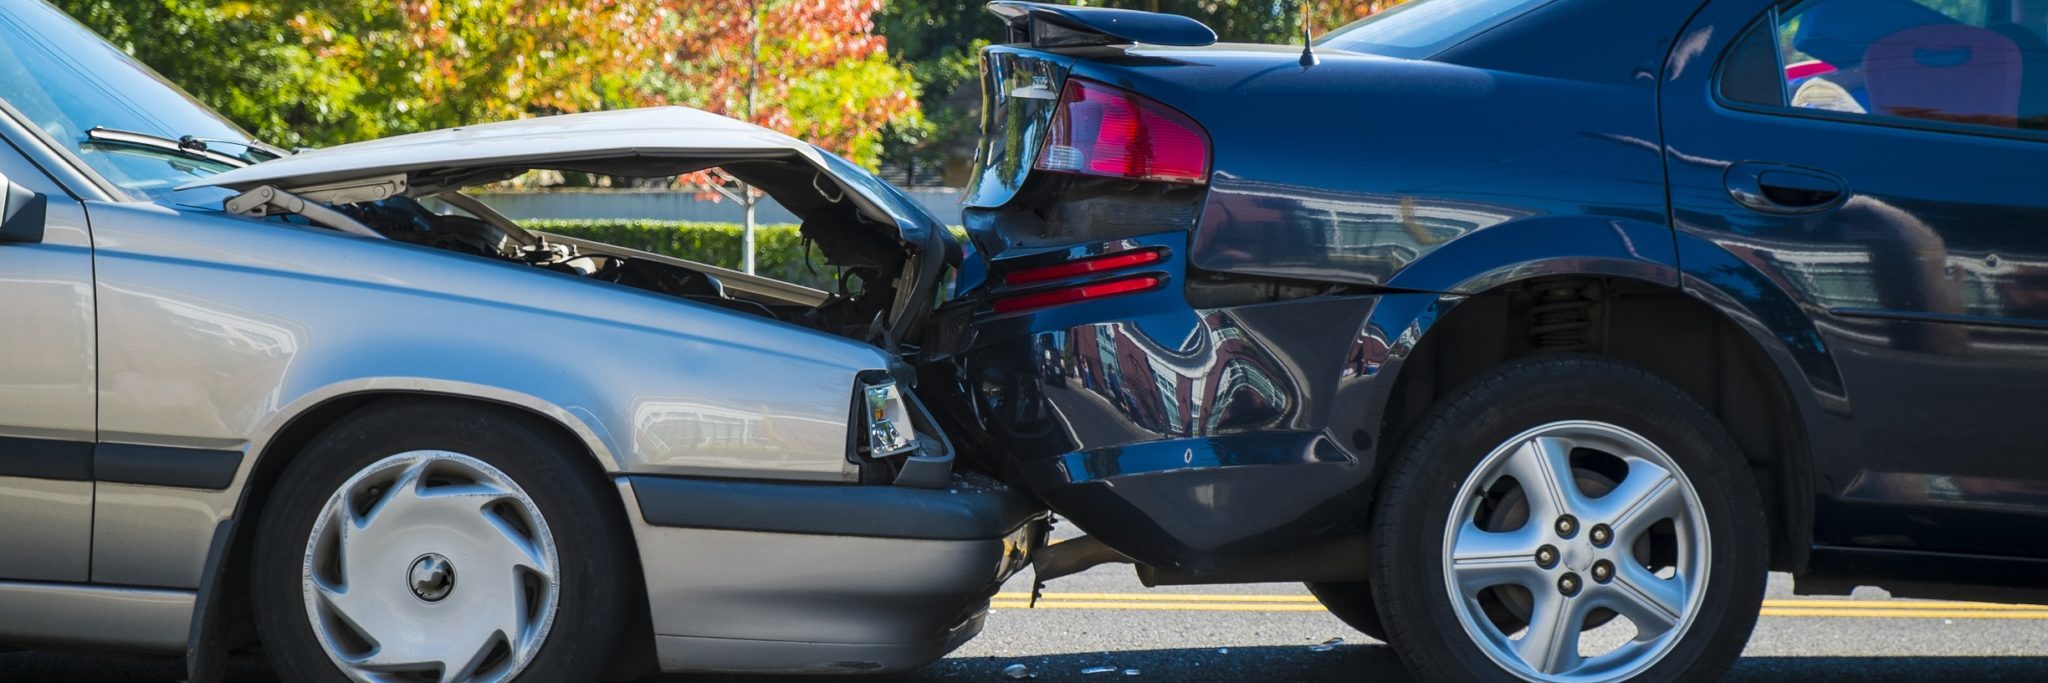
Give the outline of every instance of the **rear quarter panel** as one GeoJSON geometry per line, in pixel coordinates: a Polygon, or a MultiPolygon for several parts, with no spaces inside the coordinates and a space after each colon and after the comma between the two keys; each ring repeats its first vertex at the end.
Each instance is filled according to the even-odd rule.
{"type": "MultiPolygon", "coordinates": [[[[1134,50],[1127,58],[1079,60],[1072,72],[1145,94],[1186,112],[1208,129],[1214,150],[1211,193],[1191,243],[1190,260],[1198,269],[1295,279],[1424,289],[1398,281],[1402,272],[1461,239],[1567,217],[1668,231],[1656,86],[1678,31],[1698,2],[1641,3],[1618,0],[1559,0],[1428,60],[1404,60],[1325,50],[1316,66],[1302,68],[1291,49],[1134,50]]],[[[1668,238],[1660,244],[1636,245],[1642,258],[1670,264],[1674,257],[1668,238]]]]}

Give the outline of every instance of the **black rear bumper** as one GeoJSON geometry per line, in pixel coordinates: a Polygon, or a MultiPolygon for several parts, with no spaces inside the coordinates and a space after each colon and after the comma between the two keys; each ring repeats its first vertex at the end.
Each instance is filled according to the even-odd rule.
{"type": "MultiPolygon", "coordinates": [[[[1435,294],[1324,296],[1214,308],[1195,308],[1181,288],[1166,289],[1009,316],[981,313],[952,373],[958,382],[923,382],[920,392],[953,392],[953,396],[927,395],[927,405],[972,408],[947,412],[948,430],[964,443],[965,456],[995,457],[1013,482],[1023,484],[1057,513],[1139,562],[1179,573],[1209,574],[1261,556],[1290,552],[1362,534],[1381,451],[1381,419],[1396,369],[1413,339],[1402,334],[1446,303],[1435,294]]],[[[1184,234],[1134,239],[1145,247],[1156,241],[1174,255],[1166,270],[1183,272],[1184,234]]]]}

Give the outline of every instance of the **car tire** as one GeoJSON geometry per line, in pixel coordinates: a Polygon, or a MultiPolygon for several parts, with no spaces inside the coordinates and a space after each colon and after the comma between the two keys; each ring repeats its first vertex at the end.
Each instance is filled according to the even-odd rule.
{"type": "Polygon", "coordinates": [[[1306,584],[1309,591],[1330,613],[1348,626],[1376,640],[1386,641],[1386,632],[1379,615],[1370,583],[1362,581],[1352,582],[1311,582],[1306,584]]]}
{"type": "Polygon", "coordinates": [[[1604,357],[1556,354],[1511,361],[1439,402],[1416,428],[1384,478],[1372,522],[1371,574],[1377,604],[1391,644],[1414,672],[1428,681],[1692,681],[1717,679],[1740,654],[1756,622],[1767,577],[1766,530],[1760,496],[1737,446],[1715,419],[1680,390],[1645,371],[1604,357]]]}
{"type": "Polygon", "coordinates": [[[323,431],[289,463],[262,511],[250,567],[252,601],[262,644],[279,676],[290,682],[369,680],[372,669],[411,667],[435,681],[434,671],[471,672],[456,679],[480,681],[595,681],[624,634],[634,581],[630,536],[617,498],[585,450],[513,410],[427,399],[399,399],[375,403],[323,431]]]}

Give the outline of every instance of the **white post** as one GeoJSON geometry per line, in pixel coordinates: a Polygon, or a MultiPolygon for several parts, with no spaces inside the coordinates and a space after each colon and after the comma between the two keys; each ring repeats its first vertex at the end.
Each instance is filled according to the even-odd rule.
{"type": "Polygon", "coordinates": [[[755,210],[757,199],[748,185],[742,184],[741,190],[745,212],[743,239],[744,261],[744,272],[750,275],[756,274],[756,227],[755,210]]]}

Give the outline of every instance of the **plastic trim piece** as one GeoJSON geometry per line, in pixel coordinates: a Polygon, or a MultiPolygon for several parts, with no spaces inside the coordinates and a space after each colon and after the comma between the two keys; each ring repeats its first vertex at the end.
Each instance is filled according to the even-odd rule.
{"type": "Polygon", "coordinates": [[[222,598],[227,573],[221,565],[228,560],[235,527],[235,519],[218,522],[209,545],[208,557],[202,573],[202,580],[196,592],[187,642],[185,660],[187,672],[186,683],[218,683],[224,675],[227,649],[224,618],[220,615],[225,609],[222,598]]]}
{"type": "Polygon", "coordinates": [[[655,526],[817,535],[934,540],[983,540],[1000,538],[1043,515],[1042,511],[1011,490],[989,480],[956,479],[949,489],[820,484],[793,484],[645,476],[624,477],[632,487],[645,523],[655,526]]]}
{"type": "Polygon", "coordinates": [[[101,482],[214,490],[225,490],[231,486],[244,458],[242,452],[143,445],[102,443],[94,449],[91,465],[94,479],[101,482]]]}
{"type": "Polygon", "coordinates": [[[91,481],[94,475],[94,446],[91,442],[13,437],[0,437],[0,477],[13,477],[73,481],[91,481]]]}

